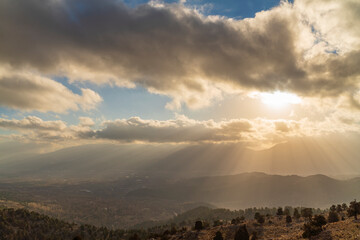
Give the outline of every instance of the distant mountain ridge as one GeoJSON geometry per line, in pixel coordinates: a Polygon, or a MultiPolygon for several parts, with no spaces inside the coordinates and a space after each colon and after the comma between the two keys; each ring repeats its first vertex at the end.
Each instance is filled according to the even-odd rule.
{"type": "Polygon", "coordinates": [[[58,183],[26,182],[10,183],[0,183],[0,190],[1,198],[29,206],[33,210],[65,219],[83,223],[87,222],[98,225],[130,227],[148,221],[163,221],[192,208],[200,206],[213,206],[217,208],[240,209],[255,207],[282,207],[286,206],[327,208],[333,204],[348,203],[354,199],[360,199],[360,177],[348,180],[338,180],[319,174],[305,177],[294,175],[272,175],[256,172],[233,175],[200,177],[178,180],[174,179],[133,176],[120,178],[115,181],[108,181],[72,183],[68,182],[58,183]]]}
{"type": "Polygon", "coordinates": [[[218,207],[223,207],[235,209],[260,206],[302,206],[325,207],[335,203],[344,202],[348,202],[356,198],[360,197],[360,178],[356,178],[349,180],[337,180],[321,174],[304,177],[293,175],[284,176],[278,175],[270,175],[263,173],[245,173],[241,174],[225,176],[205,177],[182,180],[174,183],[165,184],[151,189],[140,189],[132,191],[127,195],[134,197],[151,198],[176,199],[186,201],[199,201],[208,202],[218,207]]]}
{"type": "Polygon", "coordinates": [[[152,177],[157,176],[168,178],[192,178],[202,176],[230,175],[245,172],[265,172],[271,174],[288,174],[307,175],[320,173],[333,176],[340,175],[354,175],[359,174],[360,164],[360,148],[353,141],[346,138],[340,139],[334,139],[328,136],[328,139],[294,139],[286,143],[279,144],[269,149],[258,151],[254,151],[239,143],[229,144],[209,144],[187,145],[156,144],[152,145],[140,144],[131,144],[127,145],[109,144],[86,145],[67,148],[44,154],[7,154],[3,148],[0,158],[0,177],[23,178],[27,180],[32,178],[41,179],[47,181],[51,179],[62,181],[66,179],[79,180],[99,180],[103,181],[114,180],[120,176],[135,174],[152,177]],[[336,150],[333,146],[337,146],[336,150]]]}

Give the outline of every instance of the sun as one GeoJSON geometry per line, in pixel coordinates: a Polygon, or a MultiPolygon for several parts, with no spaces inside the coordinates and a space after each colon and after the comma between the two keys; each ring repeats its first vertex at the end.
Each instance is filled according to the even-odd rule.
{"type": "Polygon", "coordinates": [[[272,108],[280,109],[286,107],[291,104],[300,104],[302,100],[297,95],[289,93],[277,91],[276,92],[270,93],[259,93],[258,95],[262,102],[263,103],[268,106],[272,108]]]}

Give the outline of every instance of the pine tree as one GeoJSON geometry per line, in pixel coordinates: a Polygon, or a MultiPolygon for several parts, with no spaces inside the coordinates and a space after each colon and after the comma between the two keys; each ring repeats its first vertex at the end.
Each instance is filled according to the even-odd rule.
{"type": "Polygon", "coordinates": [[[279,216],[285,215],[284,214],[282,207],[279,207],[277,210],[277,211],[276,215],[279,216]]]}
{"type": "Polygon", "coordinates": [[[297,208],[295,208],[294,211],[293,216],[295,219],[299,219],[300,218],[300,214],[297,208]]]}
{"type": "Polygon", "coordinates": [[[286,223],[291,223],[292,221],[292,219],[290,215],[287,215],[286,218],[286,223]]]}
{"type": "Polygon", "coordinates": [[[355,200],[351,202],[349,208],[348,207],[347,211],[349,217],[355,216],[354,217],[357,221],[357,215],[360,214],[360,203],[355,200]]]}
{"type": "Polygon", "coordinates": [[[196,221],[195,224],[195,230],[198,230],[199,231],[203,229],[203,225],[202,221],[196,221]]]}
{"type": "Polygon", "coordinates": [[[234,240],[249,240],[249,234],[247,230],[246,225],[241,225],[243,226],[240,226],[237,232],[236,232],[234,240]]]}
{"type": "Polygon", "coordinates": [[[330,223],[337,222],[339,221],[339,217],[338,213],[334,211],[330,211],[328,217],[328,222],[330,223]]]}
{"type": "Polygon", "coordinates": [[[214,238],[212,239],[215,240],[223,240],[223,237],[221,232],[219,231],[217,231],[214,238]]]}

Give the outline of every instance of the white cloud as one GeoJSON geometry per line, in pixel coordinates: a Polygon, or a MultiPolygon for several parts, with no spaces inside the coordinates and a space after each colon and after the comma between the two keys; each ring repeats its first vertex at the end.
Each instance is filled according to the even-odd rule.
{"type": "Polygon", "coordinates": [[[94,120],[88,117],[79,117],[79,125],[82,126],[86,127],[90,127],[96,124],[94,123],[96,122],[92,121],[94,120]]]}
{"type": "Polygon", "coordinates": [[[20,133],[9,136],[21,140],[30,140],[36,142],[48,142],[49,140],[61,144],[62,142],[69,144],[72,140],[75,145],[82,142],[97,141],[114,141],[122,143],[226,143],[242,142],[249,147],[259,149],[267,148],[288,140],[293,137],[305,137],[324,136],[335,133],[344,133],[355,132],[360,133],[360,126],[354,123],[355,119],[348,115],[342,114],[333,114],[321,121],[313,121],[307,118],[303,118],[299,120],[290,120],[282,119],[270,120],[261,118],[249,119],[235,119],[216,122],[212,120],[204,121],[198,121],[181,115],[174,119],[162,121],[156,120],[145,120],[138,117],[134,117],[127,119],[120,119],[112,121],[104,121],[102,125],[96,129],[91,129],[94,125],[93,120],[87,117],[81,117],[79,125],[73,125],[69,126],[61,121],[44,121],[36,117],[27,117],[21,120],[16,120],[0,119],[0,128],[16,130],[20,133]]]}
{"type": "Polygon", "coordinates": [[[25,131],[61,131],[67,128],[66,124],[62,121],[59,120],[55,121],[44,121],[41,119],[37,117],[33,116],[29,116],[21,120],[12,119],[12,120],[1,118],[0,119],[0,127],[3,128],[16,130],[25,131]]]}

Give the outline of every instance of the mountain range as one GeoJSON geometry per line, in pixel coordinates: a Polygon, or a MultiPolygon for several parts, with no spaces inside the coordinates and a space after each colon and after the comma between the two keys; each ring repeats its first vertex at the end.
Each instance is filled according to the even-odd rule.
{"type": "Polygon", "coordinates": [[[70,180],[75,181],[80,180],[85,181],[94,180],[107,181],[136,174],[151,177],[159,177],[179,179],[207,176],[230,175],[246,172],[264,172],[270,174],[279,174],[283,175],[294,174],[302,176],[320,174],[337,177],[349,178],[357,176],[356,170],[360,168],[360,149],[352,140],[345,136],[341,139],[330,137],[326,139],[297,139],[262,150],[252,150],[240,143],[228,144],[199,144],[195,145],[147,144],[98,144],[77,146],[46,153],[15,153],[9,146],[1,148],[0,165],[0,174],[3,178],[34,179],[49,181],[50,178],[56,181],[70,180]]]}

